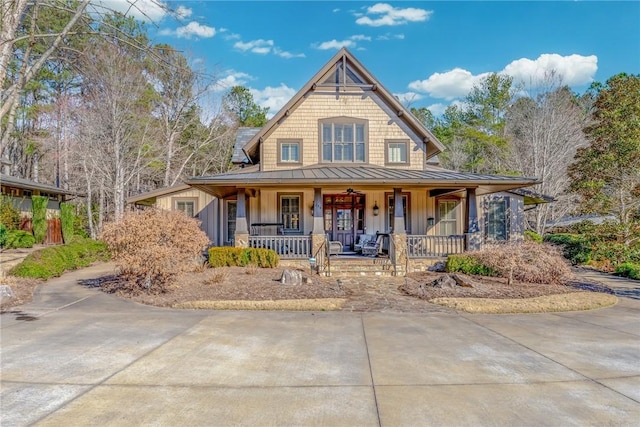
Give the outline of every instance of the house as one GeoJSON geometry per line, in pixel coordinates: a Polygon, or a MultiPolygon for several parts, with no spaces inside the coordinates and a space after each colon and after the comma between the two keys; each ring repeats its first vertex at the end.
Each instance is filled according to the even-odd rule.
{"type": "Polygon", "coordinates": [[[363,235],[383,236],[379,241],[394,271],[410,269],[415,260],[477,248],[485,241],[518,240],[522,235],[522,214],[524,196],[508,191],[540,183],[536,178],[491,175],[460,172],[444,169],[432,161],[445,147],[344,47],[306,83],[303,87],[263,128],[243,131],[240,140],[244,139],[242,147],[235,146],[233,161],[240,167],[229,172],[211,176],[192,177],[185,183],[218,199],[216,223],[219,231],[213,244],[275,248],[283,259],[314,259],[319,263],[327,263],[331,248],[340,247],[344,251],[353,251],[363,235]]]}
{"type": "Polygon", "coordinates": [[[60,216],[56,213],[60,210],[60,204],[71,197],[77,196],[75,192],[21,178],[14,177],[3,173],[0,176],[0,191],[2,195],[11,197],[14,204],[21,212],[25,216],[31,216],[31,196],[35,195],[47,197],[48,199],[47,211],[49,216],[60,216]]]}

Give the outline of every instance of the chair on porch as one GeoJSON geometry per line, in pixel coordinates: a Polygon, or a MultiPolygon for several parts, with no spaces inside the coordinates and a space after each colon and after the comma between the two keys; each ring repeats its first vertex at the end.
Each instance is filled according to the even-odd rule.
{"type": "Polygon", "coordinates": [[[376,238],[375,235],[369,234],[362,234],[358,236],[358,241],[354,245],[354,250],[358,253],[362,253],[363,248],[366,243],[371,242],[375,242],[376,238]]]}
{"type": "Polygon", "coordinates": [[[365,255],[377,256],[381,250],[384,236],[379,234],[376,240],[370,240],[364,243],[362,249],[362,254],[365,255]]]}
{"type": "Polygon", "coordinates": [[[329,255],[337,255],[341,254],[343,250],[343,246],[341,242],[339,241],[329,241],[329,255]]]}

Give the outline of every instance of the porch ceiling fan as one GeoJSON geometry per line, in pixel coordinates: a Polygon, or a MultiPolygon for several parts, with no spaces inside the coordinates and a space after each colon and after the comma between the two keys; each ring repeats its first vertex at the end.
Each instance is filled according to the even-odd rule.
{"type": "Polygon", "coordinates": [[[363,193],[357,190],[355,190],[352,188],[347,188],[346,191],[347,194],[359,194],[359,195],[363,194],[363,193]]]}

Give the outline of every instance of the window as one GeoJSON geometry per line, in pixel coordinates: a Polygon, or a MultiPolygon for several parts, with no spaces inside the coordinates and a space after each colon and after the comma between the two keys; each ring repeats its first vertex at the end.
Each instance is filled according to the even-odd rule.
{"type": "MultiPolygon", "coordinates": [[[[387,205],[387,230],[393,231],[393,227],[394,211],[395,207],[394,198],[392,193],[386,193],[387,205]]],[[[402,197],[405,229],[408,234],[411,228],[409,211],[410,209],[410,198],[408,193],[404,193],[400,196],[402,197]]]]}
{"type": "Polygon", "coordinates": [[[189,217],[194,217],[197,212],[197,199],[178,198],[174,198],[174,209],[185,212],[189,217]]]}
{"type": "Polygon", "coordinates": [[[301,195],[281,195],[279,199],[280,203],[280,221],[283,225],[283,229],[284,233],[295,233],[302,232],[301,215],[301,195]]]}
{"type": "Polygon", "coordinates": [[[487,205],[486,218],[486,236],[488,240],[503,241],[508,240],[507,227],[508,218],[507,217],[507,200],[504,199],[490,200],[487,205]]]}
{"type": "Polygon", "coordinates": [[[297,164],[301,163],[301,140],[278,140],[278,155],[279,163],[284,164],[297,164]]]}
{"type": "Polygon", "coordinates": [[[408,157],[408,141],[385,141],[386,145],[385,150],[385,162],[387,165],[400,164],[406,165],[409,164],[408,157]]]}
{"type": "Polygon", "coordinates": [[[366,157],[365,150],[367,135],[367,121],[354,119],[342,119],[330,121],[322,121],[320,125],[322,160],[324,162],[339,162],[364,163],[366,157]]]}
{"type": "Polygon", "coordinates": [[[453,200],[439,200],[438,203],[438,211],[439,217],[440,235],[453,235],[457,234],[458,227],[457,226],[457,208],[458,202],[453,200]]]}
{"type": "Polygon", "coordinates": [[[227,201],[226,206],[226,223],[227,227],[226,240],[227,244],[232,245],[235,239],[236,222],[237,204],[237,200],[227,201]]]}

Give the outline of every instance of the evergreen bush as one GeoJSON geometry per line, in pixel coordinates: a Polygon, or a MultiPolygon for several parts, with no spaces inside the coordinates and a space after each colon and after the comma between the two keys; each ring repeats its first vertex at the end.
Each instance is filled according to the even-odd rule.
{"type": "Polygon", "coordinates": [[[21,230],[9,230],[6,235],[6,239],[4,245],[4,249],[10,249],[31,248],[35,245],[35,238],[31,233],[21,230]]]}
{"type": "Polygon", "coordinates": [[[246,248],[224,247],[211,247],[208,252],[208,262],[211,267],[236,266],[254,266],[262,268],[275,268],[279,263],[279,257],[276,252],[270,249],[258,248],[246,248]]]}
{"type": "Polygon", "coordinates": [[[60,203],[61,213],[61,225],[63,238],[65,243],[70,243],[74,234],[75,212],[75,206],[69,203],[60,203]]]}
{"type": "Polygon", "coordinates": [[[14,230],[18,228],[20,224],[21,215],[19,210],[14,205],[11,197],[2,195],[0,197],[0,224],[3,224],[7,230],[14,230]]]}
{"type": "Polygon", "coordinates": [[[637,280],[640,280],[640,264],[628,262],[629,263],[624,263],[618,266],[615,271],[615,274],[624,277],[626,277],[637,280]]]}
{"type": "Polygon", "coordinates": [[[8,232],[6,227],[4,224],[0,223],[0,248],[2,248],[5,246],[7,239],[7,232],[8,232]]]}
{"type": "Polygon", "coordinates": [[[592,249],[591,244],[587,238],[581,235],[561,233],[562,234],[550,234],[544,237],[544,241],[557,245],[562,247],[564,257],[570,260],[573,265],[584,264],[588,264],[592,258],[592,249]]]}
{"type": "Polygon", "coordinates": [[[33,233],[37,244],[38,243],[42,243],[45,241],[47,230],[47,224],[46,213],[48,202],[48,198],[41,196],[31,196],[32,204],[32,219],[33,233]]]}
{"type": "Polygon", "coordinates": [[[47,279],[60,276],[65,271],[87,266],[96,261],[104,261],[108,260],[110,256],[105,243],[88,239],[79,239],[70,244],[49,247],[35,251],[29,255],[19,264],[8,273],[14,276],[47,279]]]}
{"type": "Polygon", "coordinates": [[[473,257],[469,255],[449,255],[447,259],[445,270],[448,272],[459,272],[464,274],[488,276],[498,276],[498,273],[487,266],[481,264],[473,257]]]}

